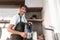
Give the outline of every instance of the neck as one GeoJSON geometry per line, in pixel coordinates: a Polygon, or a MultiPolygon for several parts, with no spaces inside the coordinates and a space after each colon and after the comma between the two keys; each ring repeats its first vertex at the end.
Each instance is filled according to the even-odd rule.
{"type": "Polygon", "coordinates": [[[21,16],[24,15],[20,13],[17,15],[21,16]]]}

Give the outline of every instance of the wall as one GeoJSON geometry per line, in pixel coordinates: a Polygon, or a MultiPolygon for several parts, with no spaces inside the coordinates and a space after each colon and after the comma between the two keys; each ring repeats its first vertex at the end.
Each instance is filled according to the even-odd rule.
{"type": "Polygon", "coordinates": [[[0,8],[0,17],[11,17],[18,13],[18,9],[16,8],[0,8]]]}
{"type": "Polygon", "coordinates": [[[42,0],[25,0],[25,4],[29,7],[42,7],[42,0]]]}
{"type": "MultiPolygon", "coordinates": [[[[5,6],[1,5],[0,6],[0,20],[4,19],[5,20],[10,20],[11,18],[12,17],[19,12],[19,9],[17,8],[9,8],[6,4],[5,6]],[[2,7],[1,8],[1,6],[2,6],[2,7]]],[[[0,23],[0,27],[4,27],[4,24],[0,23]]]]}

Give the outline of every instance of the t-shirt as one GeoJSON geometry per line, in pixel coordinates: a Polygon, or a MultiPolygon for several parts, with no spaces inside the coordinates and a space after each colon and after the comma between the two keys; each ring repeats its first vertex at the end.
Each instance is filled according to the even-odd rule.
{"type": "MultiPolygon", "coordinates": [[[[20,21],[20,17],[17,13],[17,15],[13,16],[11,20],[10,19],[10,24],[13,24],[14,25],[14,29],[15,27],[20,21]]],[[[25,14],[23,14],[21,20],[22,22],[26,23],[27,21],[25,17],[25,14]]]]}

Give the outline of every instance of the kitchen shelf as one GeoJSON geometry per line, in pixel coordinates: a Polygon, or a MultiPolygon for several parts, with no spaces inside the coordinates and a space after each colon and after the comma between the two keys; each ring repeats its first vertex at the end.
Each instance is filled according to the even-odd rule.
{"type": "Polygon", "coordinates": [[[42,22],[44,20],[42,19],[27,19],[27,21],[36,22],[42,22]]]}
{"type": "Polygon", "coordinates": [[[0,23],[10,23],[10,20],[0,20],[0,23]]]}

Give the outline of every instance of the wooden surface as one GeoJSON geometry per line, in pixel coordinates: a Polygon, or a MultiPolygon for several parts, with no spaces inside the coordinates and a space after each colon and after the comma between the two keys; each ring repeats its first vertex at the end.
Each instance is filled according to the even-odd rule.
{"type": "Polygon", "coordinates": [[[0,0],[0,5],[16,5],[25,4],[25,0],[0,0]]]}
{"type": "Polygon", "coordinates": [[[9,23],[11,21],[9,20],[0,20],[0,23],[9,23]]]}
{"type": "Polygon", "coordinates": [[[27,19],[27,21],[36,22],[42,22],[44,20],[42,19],[27,19]]]}

